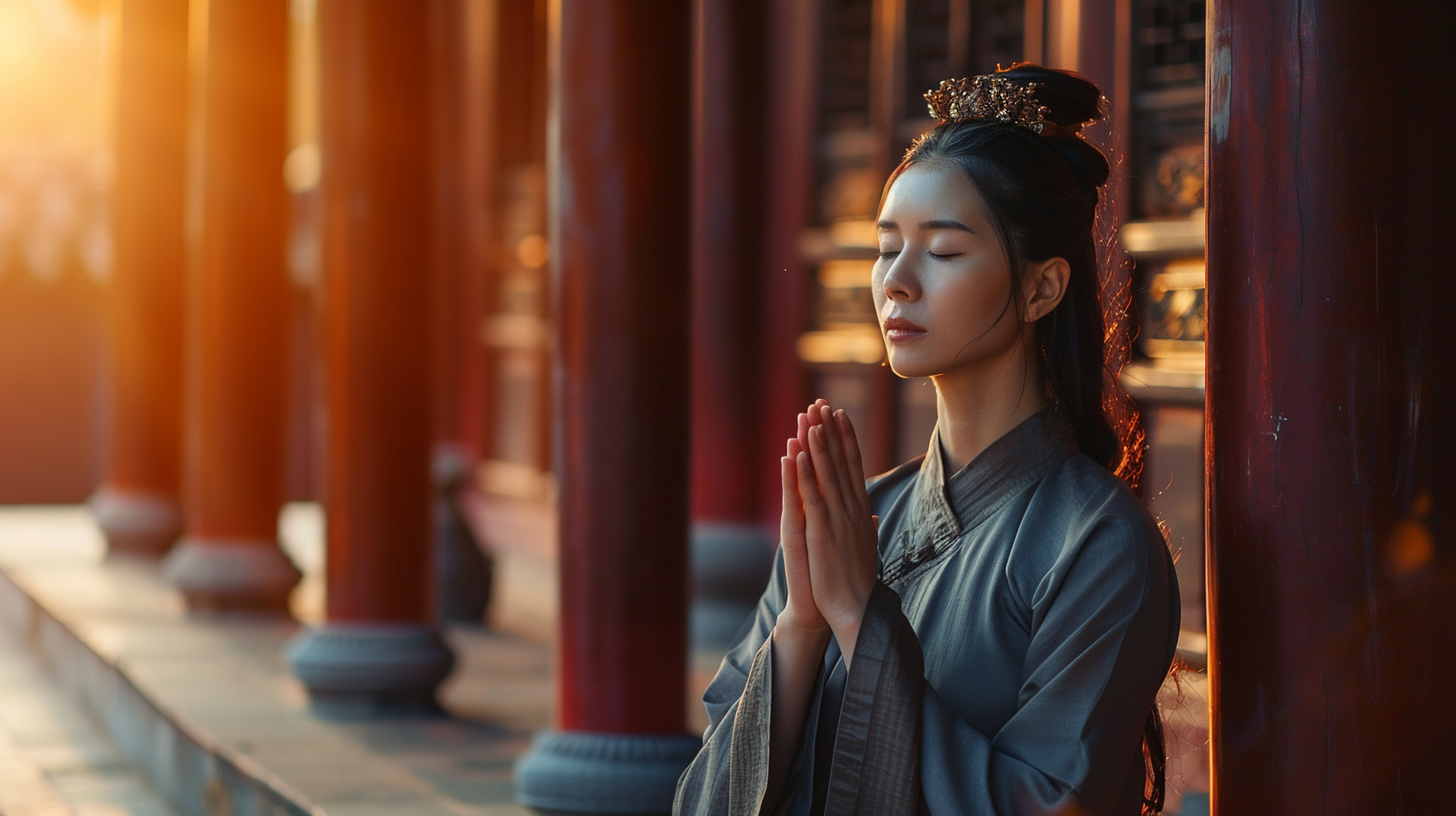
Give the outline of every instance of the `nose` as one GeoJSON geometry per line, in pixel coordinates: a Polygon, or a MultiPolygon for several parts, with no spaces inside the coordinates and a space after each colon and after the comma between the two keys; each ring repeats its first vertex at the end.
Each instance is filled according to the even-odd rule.
{"type": "Polygon", "coordinates": [[[912,302],[918,298],[920,292],[912,258],[909,252],[903,251],[894,257],[884,274],[881,284],[883,294],[889,300],[899,302],[912,302]]]}

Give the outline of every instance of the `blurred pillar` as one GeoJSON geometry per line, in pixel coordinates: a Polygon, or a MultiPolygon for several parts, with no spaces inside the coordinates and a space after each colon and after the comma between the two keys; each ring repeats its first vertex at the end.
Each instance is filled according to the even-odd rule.
{"type": "Polygon", "coordinates": [[[676,780],[701,743],[685,731],[689,413],[691,34],[691,4],[649,4],[624,0],[563,0],[553,6],[552,130],[548,143],[552,206],[557,452],[561,611],[558,643],[556,731],[540,734],[517,767],[517,800],[529,806],[572,812],[659,813],[669,812],[676,780]]]}
{"type": "Polygon", "coordinates": [[[287,0],[195,0],[192,4],[192,167],[189,230],[188,342],[184,479],[187,507],[185,536],[163,565],[167,576],[183,591],[191,608],[285,610],[288,595],[300,573],[277,546],[277,520],[284,493],[289,295],[284,255],[289,203],[282,172],[286,151],[287,0]]]}
{"type": "Polygon", "coordinates": [[[805,229],[813,224],[817,205],[814,169],[818,161],[817,118],[821,103],[818,70],[820,61],[821,4],[815,0],[767,0],[768,78],[762,95],[767,106],[766,124],[767,146],[763,159],[765,190],[759,227],[764,237],[763,286],[756,304],[763,316],[757,381],[762,389],[758,462],[770,468],[758,481],[763,522],[776,536],[782,492],[775,466],[793,427],[793,417],[808,406],[809,374],[797,351],[798,340],[810,320],[813,273],[799,247],[805,229]]]}
{"type": "Polygon", "coordinates": [[[187,0],[124,0],[120,5],[121,16],[114,140],[116,169],[111,208],[111,227],[115,251],[109,294],[109,347],[111,368],[108,441],[103,484],[90,501],[111,552],[159,554],[172,546],[182,531],[180,493],[183,344],[184,234],[187,104],[187,0]]]}
{"type": "Polygon", "coordinates": [[[327,430],[324,500],[327,516],[327,622],[304,632],[289,647],[290,664],[316,704],[359,706],[433,706],[435,688],[449,671],[454,659],[431,622],[430,573],[432,408],[430,351],[433,123],[431,98],[431,18],[436,5],[385,0],[320,0],[317,11],[320,46],[321,149],[325,159],[322,181],[322,243],[327,430]]]}
{"type": "Polygon", "coordinates": [[[1101,215],[1117,226],[1126,220],[1129,204],[1129,178],[1120,166],[1127,156],[1131,105],[1132,0],[1027,0],[1022,59],[1053,67],[1074,70],[1086,76],[1099,86],[1108,100],[1107,121],[1089,128],[1085,136],[1108,154],[1114,168],[1103,197],[1108,203],[1101,215]]]}
{"type": "Polygon", "coordinates": [[[494,201],[493,166],[496,138],[494,116],[497,4],[447,0],[431,15],[434,158],[429,169],[433,176],[433,259],[436,276],[430,323],[432,329],[435,423],[432,465],[435,493],[433,512],[433,597],[440,622],[480,625],[489,606],[493,578],[492,565],[460,509],[461,494],[470,488],[476,464],[480,461],[485,412],[484,346],[481,337],[489,267],[490,215],[494,201]]]}
{"type": "Polygon", "coordinates": [[[1445,44],[1456,23],[1452,4],[1400,4],[1315,0],[1294,4],[1227,0],[1213,4],[1209,48],[1207,370],[1210,652],[1214,813],[1437,813],[1451,810],[1449,737],[1456,732],[1456,700],[1449,691],[1456,655],[1448,624],[1456,598],[1456,387],[1449,361],[1456,284],[1450,272],[1452,133],[1456,133],[1456,54],[1445,44]]]}
{"type": "MultiPolygon", "coordinates": [[[[697,0],[693,140],[692,470],[691,475],[693,602],[691,616],[692,643],[726,647],[761,594],[772,566],[774,540],[767,534],[760,505],[763,480],[771,475],[777,459],[762,454],[760,431],[760,340],[765,324],[762,251],[763,172],[768,3],[764,0],[697,0]]],[[[787,438],[793,429],[789,413],[779,419],[779,435],[787,438]]]]}

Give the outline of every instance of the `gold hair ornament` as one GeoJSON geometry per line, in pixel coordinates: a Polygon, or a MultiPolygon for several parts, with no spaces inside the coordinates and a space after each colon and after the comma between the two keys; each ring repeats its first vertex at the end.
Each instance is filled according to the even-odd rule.
{"type": "Polygon", "coordinates": [[[1045,136],[1074,136],[1080,132],[1082,124],[1060,126],[1045,118],[1051,110],[1038,102],[1034,94],[1043,84],[1036,82],[1018,84],[1003,76],[988,74],[972,77],[943,80],[937,89],[924,93],[930,113],[938,122],[991,121],[1016,125],[1045,136]]]}

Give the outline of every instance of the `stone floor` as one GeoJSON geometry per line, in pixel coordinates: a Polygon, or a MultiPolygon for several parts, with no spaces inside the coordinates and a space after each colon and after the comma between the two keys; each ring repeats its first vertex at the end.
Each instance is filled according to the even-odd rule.
{"type": "MultiPolygon", "coordinates": [[[[511,767],[534,731],[549,724],[551,692],[548,645],[481,629],[457,628],[447,633],[460,661],[440,696],[450,715],[350,720],[317,716],[283,662],[283,647],[298,625],[288,620],[189,617],[176,593],[157,576],[154,565],[103,560],[99,536],[82,508],[0,508],[0,625],[45,672],[0,657],[8,671],[21,672],[56,698],[64,695],[119,747],[96,757],[120,756],[149,773],[161,796],[182,814],[226,812],[344,814],[525,814],[511,802],[511,767]]],[[[118,766],[104,758],[94,769],[108,774],[118,766]]],[[[43,812],[11,810],[0,800],[3,816],[43,812]]],[[[64,721],[71,725],[86,719],[72,715],[64,721]]]]}
{"type": "MultiPolygon", "coordinates": [[[[279,619],[189,616],[176,592],[159,578],[154,564],[104,559],[104,542],[84,507],[0,507],[0,816],[123,816],[369,816],[407,812],[414,816],[520,816],[530,812],[511,803],[512,761],[526,749],[531,735],[551,722],[550,646],[538,640],[480,628],[454,627],[447,634],[459,664],[439,695],[448,715],[357,719],[319,716],[284,664],[282,651],[299,624],[279,619]]],[[[1204,673],[1186,672],[1163,695],[1170,754],[1168,816],[1207,813],[1207,685],[1204,673]]],[[[322,608],[322,517],[314,505],[291,505],[279,526],[285,548],[306,574],[292,607],[299,621],[317,620],[322,608]]],[[[716,668],[721,652],[695,650],[688,681],[689,729],[702,729],[706,717],[696,699],[716,668]]]]}
{"type": "Polygon", "coordinates": [[[0,813],[4,816],[175,816],[175,811],[160,798],[142,771],[125,757],[80,708],[57,689],[49,675],[41,669],[21,645],[7,635],[0,635],[0,813]]]}

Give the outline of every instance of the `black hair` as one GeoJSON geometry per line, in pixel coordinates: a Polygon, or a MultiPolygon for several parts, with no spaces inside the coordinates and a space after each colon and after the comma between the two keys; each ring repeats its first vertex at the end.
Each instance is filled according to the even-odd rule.
{"type": "MultiPolygon", "coordinates": [[[[1135,488],[1141,472],[1144,436],[1135,407],[1118,380],[1129,353],[1129,288],[1100,269],[1098,234],[1098,214],[1111,167],[1104,153],[1079,135],[1080,126],[1104,117],[1102,92],[1092,81],[1074,73],[1022,62],[996,73],[1020,85],[1039,84],[1034,93],[1046,120],[1058,125],[1049,136],[1015,124],[983,120],[941,123],[915,141],[886,183],[885,190],[911,165],[943,162],[960,168],[971,180],[986,201],[1008,259],[1015,293],[1027,264],[1063,257],[1070,267],[1068,289],[1055,309],[1035,323],[1034,341],[1048,394],[1070,420],[1081,451],[1135,488]]],[[[1165,756],[1161,720],[1155,705],[1144,727],[1143,750],[1147,780],[1142,812],[1156,814],[1163,808],[1165,756]]]]}

